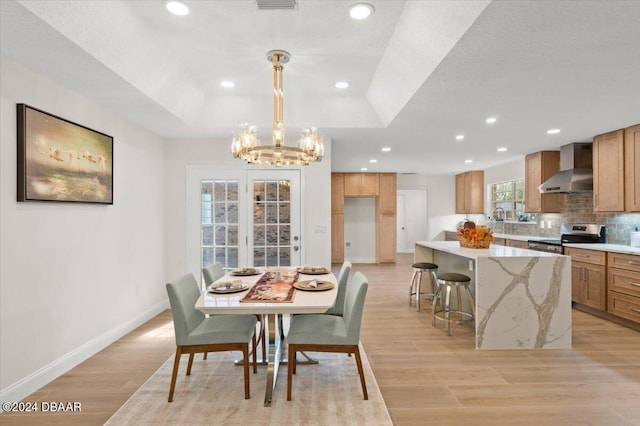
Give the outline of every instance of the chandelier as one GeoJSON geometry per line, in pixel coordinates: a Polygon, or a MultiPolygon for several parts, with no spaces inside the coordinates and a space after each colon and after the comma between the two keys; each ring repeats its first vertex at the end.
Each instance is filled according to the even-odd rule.
{"type": "Polygon", "coordinates": [[[289,61],[290,55],[287,51],[273,50],[267,53],[267,59],[272,63],[273,75],[274,120],[272,130],[272,145],[262,145],[257,136],[257,128],[246,123],[240,126],[240,131],[234,135],[232,143],[232,152],[234,157],[256,164],[277,166],[302,165],[307,165],[312,162],[320,161],[324,155],[324,148],[322,140],[315,127],[303,129],[297,146],[284,146],[285,134],[285,128],[283,118],[283,86],[282,79],[283,65],[289,61]]]}

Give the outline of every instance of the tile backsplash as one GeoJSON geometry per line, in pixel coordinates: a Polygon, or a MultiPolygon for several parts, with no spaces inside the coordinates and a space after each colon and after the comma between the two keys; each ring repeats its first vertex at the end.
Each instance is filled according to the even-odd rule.
{"type": "Polygon", "coordinates": [[[627,214],[593,213],[593,193],[579,193],[577,194],[562,194],[561,213],[553,214],[531,214],[531,221],[522,223],[512,222],[503,222],[489,223],[496,233],[501,233],[559,238],[561,233],[560,228],[562,223],[589,223],[604,224],[606,228],[606,242],[612,244],[630,245],[630,232],[640,228],[640,213],[627,214]]]}

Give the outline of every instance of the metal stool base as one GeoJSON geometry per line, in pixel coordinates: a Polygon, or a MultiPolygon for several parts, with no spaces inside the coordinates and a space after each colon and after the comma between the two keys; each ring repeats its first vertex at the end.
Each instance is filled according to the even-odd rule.
{"type": "Polygon", "coordinates": [[[434,300],[437,288],[437,281],[435,277],[435,269],[414,269],[409,290],[409,305],[411,306],[415,300],[416,309],[419,313],[420,311],[421,296],[427,296],[432,303],[434,300]],[[422,292],[421,289],[422,278],[424,273],[431,273],[431,292],[422,292]]]}
{"type": "Polygon", "coordinates": [[[452,313],[456,314],[461,317],[468,317],[465,319],[454,320],[458,324],[470,323],[475,321],[475,311],[474,300],[469,288],[469,282],[462,282],[438,280],[438,284],[432,305],[432,326],[436,327],[436,320],[445,322],[446,326],[445,330],[447,336],[451,336],[450,325],[452,321],[451,316],[452,313]],[[462,307],[460,287],[464,287],[471,304],[471,308],[472,312],[463,311],[462,307]],[[457,306],[456,310],[451,309],[451,290],[455,287],[456,292],[457,306]],[[442,307],[438,308],[439,301],[442,307]]]}

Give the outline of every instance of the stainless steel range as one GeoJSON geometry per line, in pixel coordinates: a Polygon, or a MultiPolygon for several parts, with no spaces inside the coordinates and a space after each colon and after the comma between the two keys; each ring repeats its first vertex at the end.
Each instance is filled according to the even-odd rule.
{"type": "Polygon", "coordinates": [[[605,233],[606,229],[604,225],[594,224],[563,223],[561,226],[561,239],[558,240],[554,239],[532,240],[528,240],[528,249],[559,254],[563,254],[563,244],[572,243],[606,243],[605,233]]]}

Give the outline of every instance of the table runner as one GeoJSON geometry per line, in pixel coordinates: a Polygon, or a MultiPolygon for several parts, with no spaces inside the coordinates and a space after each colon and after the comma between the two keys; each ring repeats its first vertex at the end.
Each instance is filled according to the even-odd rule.
{"type": "Polygon", "coordinates": [[[255,302],[259,301],[268,302],[292,302],[295,289],[292,285],[299,279],[299,271],[291,275],[281,274],[281,280],[276,281],[277,272],[266,272],[256,283],[244,297],[240,302],[255,302]]]}

